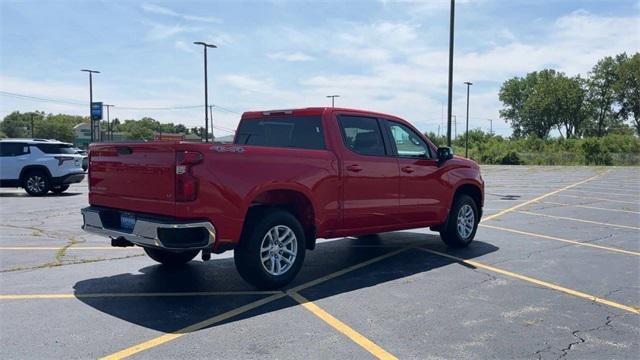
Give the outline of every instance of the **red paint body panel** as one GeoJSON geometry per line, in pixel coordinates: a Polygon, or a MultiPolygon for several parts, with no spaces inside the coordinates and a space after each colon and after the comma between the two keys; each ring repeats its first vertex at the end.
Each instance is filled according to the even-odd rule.
{"type": "MultiPolygon", "coordinates": [[[[217,244],[239,242],[246,214],[254,201],[285,201],[290,193],[307,200],[317,237],[323,238],[371,233],[437,225],[445,221],[456,189],[468,183],[484,190],[478,166],[472,161],[456,157],[439,167],[435,159],[413,159],[390,156],[365,156],[356,153],[344,146],[336,114],[360,115],[394,120],[415,129],[404,120],[392,116],[359,110],[333,108],[310,108],[294,110],[265,112],[248,112],[242,115],[243,122],[274,115],[321,116],[326,146],[326,150],[317,150],[237,145],[220,145],[178,142],[114,143],[91,145],[89,171],[90,185],[89,204],[128,211],[169,216],[185,220],[209,220],[217,230],[217,244]],[[195,151],[203,154],[203,160],[190,169],[190,173],[198,179],[198,195],[194,201],[180,202],[175,201],[176,152],[195,151]],[[360,170],[352,171],[354,165],[360,170]]],[[[436,147],[423,136],[435,154],[436,147]]]]}

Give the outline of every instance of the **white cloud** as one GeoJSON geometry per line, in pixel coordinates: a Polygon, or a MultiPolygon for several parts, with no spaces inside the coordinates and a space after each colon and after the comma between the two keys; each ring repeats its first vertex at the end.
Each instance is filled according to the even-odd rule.
{"type": "Polygon", "coordinates": [[[180,34],[187,33],[191,33],[199,31],[201,29],[192,27],[175,24],[170,25],[147,21],[142,21],[143,24],[149,27],[149,28],[146,34],[146,40],[158,41],[163,40],[174,37],[180,34]]]}
{"type": "Polygon", "coordinates": [[[294,52],[290,53],[286,52],[278,52],[274,53],[266,54],[270,59],[279,60],[290,62],[301,62],[315,60],[314,57],[302,52],[294,52]]]}
{"type": "Polygon", "coordinates": [[[188,14],[180,13],[168,8],[160,6],[153,4],[145,3],[140,6],[145,12],[168,16],[178,18],[189,21],[193,21],[213,23],[219,23],[222,21],[220,19],[212,16],[208,16],[192,15],[188,14]]]}

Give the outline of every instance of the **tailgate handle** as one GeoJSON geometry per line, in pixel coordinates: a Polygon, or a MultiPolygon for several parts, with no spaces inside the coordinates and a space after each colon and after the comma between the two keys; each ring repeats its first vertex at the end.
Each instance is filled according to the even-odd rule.
{"type": "Polygon", "coordinates": [[[124,155],[128,155],[132,154],[132,149],[126,146],[118,146],[116,147],[118,154],[124,155]]]}

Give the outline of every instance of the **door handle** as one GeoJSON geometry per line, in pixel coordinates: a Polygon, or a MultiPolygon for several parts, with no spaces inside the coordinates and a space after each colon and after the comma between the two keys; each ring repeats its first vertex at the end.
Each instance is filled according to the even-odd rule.
{"type": "Polygon", "coordinates": [[[412,173],[416,170],[413,167],[409,166],[404,166],[406,167],[402,167],[401,170],[402,171],[406,173],[412,173]]]}
{"type": "Polygon", "coordinates": [[[353,164],[346,167],[347,170],[353,172],[359,172],[363,170],[361,166],[357,164],[353,164]]]}

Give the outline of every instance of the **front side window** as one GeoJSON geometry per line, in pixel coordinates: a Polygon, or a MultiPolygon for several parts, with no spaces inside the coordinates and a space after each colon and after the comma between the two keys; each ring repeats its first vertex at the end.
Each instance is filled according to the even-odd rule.
{"type": "Polygon", "coordinates": [[[21,143],[1,142],[0,145],[0,156],[4,157],[8,157],[24,155],[29,153],[29,149],[26,143],[21,143]]]}
{"type": "Polygon", "coordinates": [[[340,116],[339,121],[345,146],[358,154],[376,156],[386,156],[383,138],[378,123],[377,119],[373,118],[357,116],[340,116]]]}
{"type": "Polygon", "coordinates": [[[36,147],[44,153],[49,154],[77,154],[72,145],[66,144],[37,144],[36,147]]]}
{"type": "Polygon", "coordinates": [[[320,117],[294,117],[278,118],[248,119],[241,122],[238,129],[235,144],[274,147],[313,149],[318,150],[325,149],[324,136],[320,117]]]}
{"type": "Polygon", "coordinates": [[[395,122],[387,121],[395,145],[398,156],[405,157],[421,157],[419,158],[429,157],[429,152],[428,147],[424,140],[417,135],[413,130],[402,124],[401,124],[395,122]]]}

